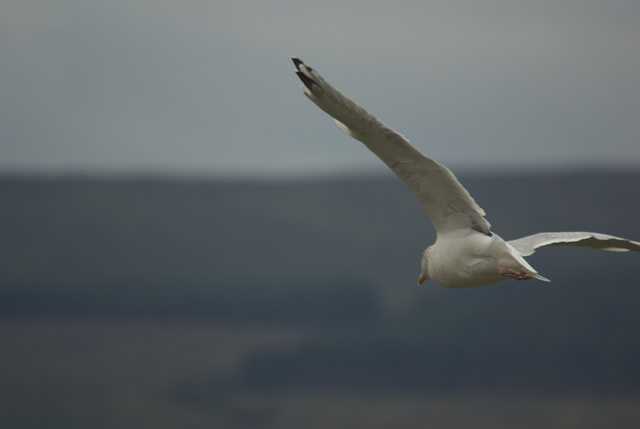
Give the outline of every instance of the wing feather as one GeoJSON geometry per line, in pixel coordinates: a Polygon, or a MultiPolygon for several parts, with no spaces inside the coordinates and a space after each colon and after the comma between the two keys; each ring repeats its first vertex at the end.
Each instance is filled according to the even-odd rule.
{"type": "Polygon", "coordinates": [[[581,246],[590,247],[603,250],[623,252],[632,250],[635,251],[640,251],[640,243],[627,239],[605,234],[588,232],[543,232],[507,242],[512,246],[523,256],[527,256],[533,254],[537,248],[545,246],[557,245],[572,246],[581,246]]]}
{"type": "Polygon", "coordinates": [[[438,234],[442,234],[461,229],[473,229],[491,236],[489,221],[484,218],[485,213],[448,168],[418,152],[405,137],[383,124],[373,115],[340,92],[326,81],[313,69],[294,56],[292,59],[296,67],[296,72],[303,84],[302,89],[305,95],[320,108],[334,118],[338,126],[349,135],[363,143],[388,166],[407,186],[429,216],[438,234]]]}

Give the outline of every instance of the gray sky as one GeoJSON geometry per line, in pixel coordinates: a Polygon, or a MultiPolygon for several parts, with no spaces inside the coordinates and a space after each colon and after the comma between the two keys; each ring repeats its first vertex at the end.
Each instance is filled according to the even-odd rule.
{"type": "Polygon", "coordinates": [[[640,168],[640,1],[568,0],[524,2],[510,0],[466,1],[275,1],[115,0],[91,3],[83,0],[4,0],[0,6],[0,171],[205,174],[219,176],[286,176],[302,174],[337,174],[384,171],[385,167],[359,143],[349,138],[302,95],[289,58],[295,54],[390,126],[406,135],[420,151],[458,171],[473,170],[556,168],[594,166],[640,168]]]}

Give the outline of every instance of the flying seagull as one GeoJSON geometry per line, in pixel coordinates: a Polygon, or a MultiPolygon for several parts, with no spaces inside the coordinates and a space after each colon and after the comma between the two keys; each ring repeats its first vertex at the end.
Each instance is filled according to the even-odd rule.
{"type": "Polygon", "coordinates": [[[583,246],[612,251],[640,251],[640,242],[604,234],[587,232],[558,232],[540,233],[507,242],[490,230],[490,224],[485,218],[485,213],[448,168],[418,152],[404,136],[387,127],[369,112],[344,95],[326,81],[313,69],[296,57],[292,57],[296,72],[303,84],[300,88],[309,99],[333,118],[340,129],[363,143],[389,167],[406,185],[423,208],[434,225],[437,235],[436,242],[424,251],[421,258],[421,273],[418,279],[418,285],[429,278],[446,287],[474,287],[493,283],[509,278],[524,280],[534,278],[545,281],[550,281],[539,274],[523,257],[533,254],[536,248],[552,245],[566,245],[583,246]]]}

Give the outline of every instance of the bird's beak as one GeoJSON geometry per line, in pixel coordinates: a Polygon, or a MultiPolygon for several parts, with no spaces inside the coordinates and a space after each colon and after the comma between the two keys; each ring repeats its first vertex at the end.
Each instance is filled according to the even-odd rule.
{"type": "Polygon", "coordinates": [[[428,277],[423,274],[425,273],[421,273],[418,279],[418,285],[421,285],[427,278],[428,277]]]}

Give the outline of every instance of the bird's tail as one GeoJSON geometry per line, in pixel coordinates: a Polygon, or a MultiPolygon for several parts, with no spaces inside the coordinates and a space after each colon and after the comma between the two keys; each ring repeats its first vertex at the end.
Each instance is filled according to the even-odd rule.
{"type": "Polygon", "coordinates": [[[537,273],[532,274],[533,278],[535,278],[539,280],[547,282],[551,282],[552,281],[546,278],[547,277],[542,276],[536,272],[537,273]]]}

